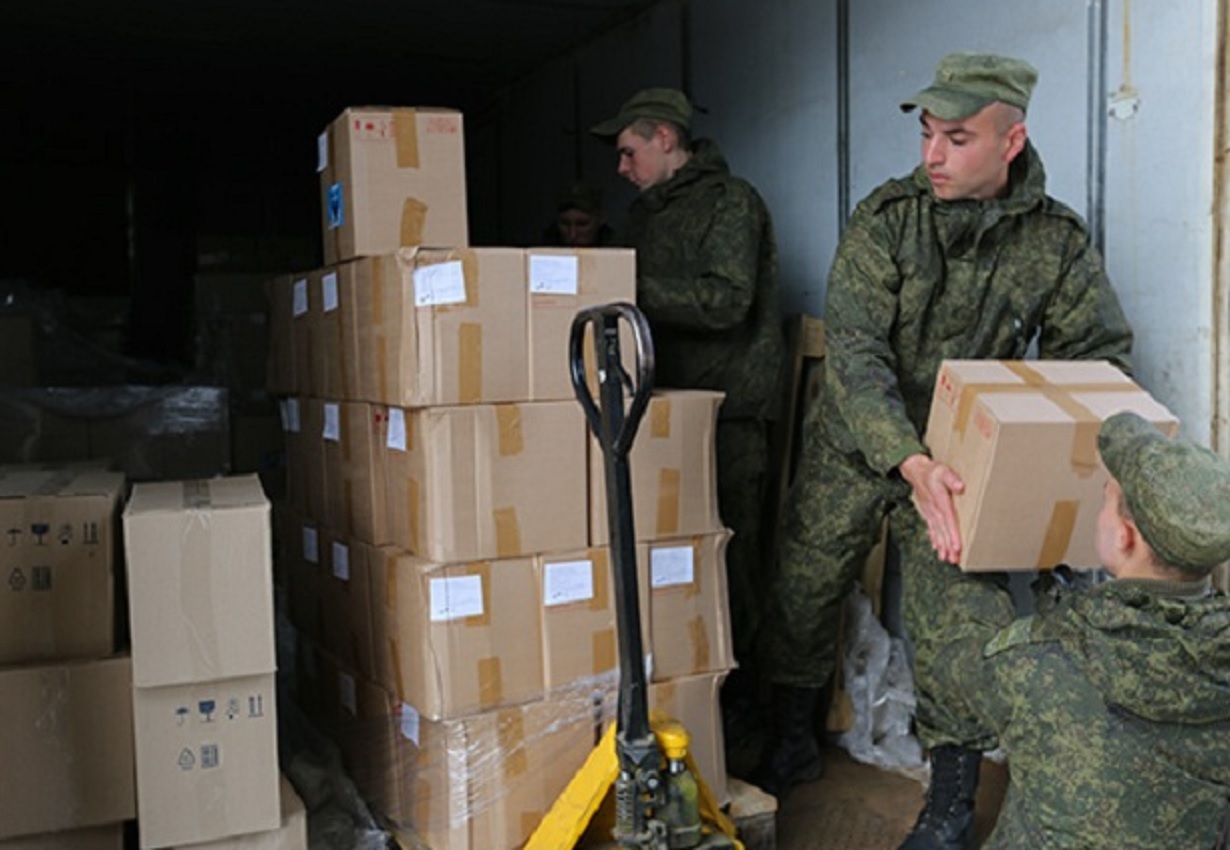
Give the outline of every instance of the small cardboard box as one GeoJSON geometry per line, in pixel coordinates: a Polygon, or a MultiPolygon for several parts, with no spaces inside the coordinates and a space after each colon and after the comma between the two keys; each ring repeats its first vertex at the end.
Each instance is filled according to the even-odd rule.
{"type": "Polygon", "coordinates": [[[4,779],[0,789],[0,839],[110,824],[135,817],[132,675],[131,661],[126,655],[108,659],[0,669],[0,758],[4,779]]]}
{"type": "Polygon", "coordinates": [[[145,850],[216,840],[244,834],[278,829],[281,821],[277,743],[277,717],[274,673],[159,687],[135,688],[133,697],[137,774],[137,804],[141,847],[145,850]]]}
{"type": "Polygon", "coordinates": [[[391,816],[433,850],[511,850],[522,846],[594,747],[596,726],[592,702],[587,695],[563,693],[545,700],[445,721],[434,721],[418,716],[412,706],[402,704],[397,726],[399,805],[391,816]]]}
{"type": "Polygon", "coordinates": [[[658,682],[707,673],[726,672],[734,665],[728,598],[725,553],[732,533],[725,529],[714,533],[642,544],[641,550],[648,563],[652,651],[652,681],[658,682]]]}
{"type": "Polygon", "coordinates": [[[1062,563],[1075,567],[1099,566],[1094,541],[1103,488],[1108,476],[1096,448],[1101,422],[1118,411],[1135,411],[1170,435],[1178,431],[1178,418],[1115,367],[1104,361],[945,361],[940,366],[925,438],[933,457],[949,465],[965,481],[965,491],[954,498],[963,545],[959,567],[967,571],[1048,569],[1062,563]]]}
{"type": "Polygon", "coordinates": [[[265,673],[275,671],[270,506],[255,475],[204,480],[137,484],[123,516],[126,546],[135,686],[145,688],[265,673]]]}
{"type": "Polygon", "coordinates": [[[326,532],[322,554],[326,562],[321,574],[320,640],[326,650],[336,656],[341,663],[369,678],[374,676],[374,668],[370,609],[371,597],[368,560],[372,547],[342,535],[326,532]]]}
{"type": "Polygon", "coordinates": [[[517,404],[456,406],[409,410],[390,408],[384,459],[388,491],[389,527],[394,543],[418,555],[440,563],[509,557],[583,548],[586,544],[586,481],[584,416],[579,405],[570,401],[517,404]]]}
{"type": "Polygon", "coordinates": [[[523,250],[505,248],[439,249],[412,249],[360,260],[354,266],[361,400],[408,407],[489,402],[517,402],[529,400],[526,269],[523,250]]]}
{"type": "Polygon", "coordinates": [[[377,682],[429,719],[452,718],[539,698],[543,695],[542,644],[532,561],[530,557],[443,565],[412,556],[395,547],[381,547],[371,561],[372,633],[384,636],[375,642],[377,682]]]}
{"type": "MultiPolygon", "coordinates": [[[[606,546],[570,552],[537,555],[533,560],[539,592],[540,614],[543,637],[545,687],[549,691],[578,686],[598,679],[615,677],[619,668],[615,582],[609,551],[606,546]]],[[[646,559],[637,561],[639,610],[643,654],[650,651],[648,575],[645,571],[646,559]]]]}
{"type": "Polygon", "coordinates": [[[210,842],[179,846],[176,850],[307,850],[307,812],[303,802],[288,779],[283,775],[280,780],[279,794],[281,809],[281,826],[272,831],[253,833],[210,842]]]}
{"type": "Polygon", "coordinates": [[[415,245],[466,246],[468,242],[463,121],[460,111],[430,108],[353,107],[345,110],[318,138],[318,170],[320,174],[325,263],[334,263],[357,257],[376,255],[415,245]]]}
{"type": "MultiPolygon", "coordinates": [[[[537,401],[575,399],[570,370],[570,338],[573,319],[581,309],[612,302],[634,302],[636,286],[635,252],[629,249],[572,249],[537,248],[526,251],[529,298],[528,321],[530,398],[537,401]]],[[[632,345],[630,338],[626,347],[621,340],[621,350],[632,345]]]]}
{"type": "Polygon", "coordinates": [[[9,840],[0,840],[0,850],[124,850],[124,823],[115,823],[102,826],[30,836],[9,840]]]}
{"type": "Polygon", "coordinates": [[[124,475],[99,469],[67,468],[56,470],[0,469],[0,527],[5,537],[0,572],[0,664],[20,662],[109,656],[114,649],[115,599],[113,566],[117,547],[118,518],[125,485],[124,475]]]}
{"type": "MultiPolygon", "coordinates": [[[[723,527],[718,510],[715,441],[717,415],[723,393],[699,390],[668,390],[655,392],[641,421],[629,455],[635,531],[637,540],[646,541],[719,531],[723,527]]],[[[590,545],[605,545],[609,542],[604,459],[596,439],[589,439],[590,545]]]]}

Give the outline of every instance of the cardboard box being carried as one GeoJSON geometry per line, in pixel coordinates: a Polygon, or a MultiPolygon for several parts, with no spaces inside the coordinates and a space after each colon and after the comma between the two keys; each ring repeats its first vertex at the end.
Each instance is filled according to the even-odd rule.
{"type": "Polygon", "coordinates": [[[325,262],[330,264],[357,257],[386,253],[405,246],[428,245],[459,247],[468,245],[463,119],[460,111],[424,108],[353,107],[344,111],[318,138],[318,171],[320,175],[325,262]]]}
{"type": "Polygon", "coordinates": [[[933,457],[951,466],[965,482],[965,491],[954,498],[963,544],[959,567],[968,571],[1048,569],[1062,563],[1083,569],[1099,566],[1094,541],[1107,473],[1097,451],[1097,435],[1103,420],[1119,411],[1134,411],[1171,436],[1178,431],[1178,418],[1125,375],[1106,361],[946,361],[940,367],[925,438],[933,457]]]}
{"type": "Polygon", "coordinates": [[[400,406],[415,406],[525,401],[529,399],[526,270],[523,250],[505,248],[439,249],[409,249],[356,261],[345,273],[352,280],[357,314],[360,400],[400,406]]]}
{"type": "Polygon", "coordinates": [[[132,675],[131,659],[125,656],[108,659],[0,669],[0,798],[0,839],[111,824],[135,817],[132,675]]]}
{"type": "Polygon", "coordinates": [[[0,470],[0,528],[5,536],[4,559],[0,564],[0,664],[29,661],[100,657],[111,655],[114,647],[114,562],[117,545],[118,517],[125,484],[124,475],[98,469],[68,468],[56,470],[0,470]]]}
{"type": "Polygon", "coordinates": [[[274,654],[270,506],[255,475],[215,479],[137,484],[123,515],[132,631],[134,685],[139,688],[180,684],[272,672],[277,668],[274,654]]]}
{"type": "Polygon", "coordinates": [[[585,425],[582,410],[576,402],[543,402],[537,403],[440,407],[411,410],[390,407],[384,462],[388,491],[389,526],[393,542],[422,557],[441,563],[508,557],[582,548],[586,545],[585,425]]]}
{"type": "MultiPolygon", "coordinates": [[[[718,408],[723,398],[723,393],[703,390],[664,390],[654,394],[641,422],[629,456],[636,540],[645,541],[720,531],[723,527],[718,513],[715,441],[718,408]]],[[[609,541],[605,487],[604,459],[596,440],[590,437],[590,545],[606,545],[609,541]]]]}

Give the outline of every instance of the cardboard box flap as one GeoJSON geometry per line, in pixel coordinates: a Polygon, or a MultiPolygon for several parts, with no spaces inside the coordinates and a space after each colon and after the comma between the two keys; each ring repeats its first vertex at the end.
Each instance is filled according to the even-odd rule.
{"type": "Polygon", "coordinates": [[[152,482],[135,488],[126,510],[126,515],[159,512],[180,512],[186,510],[226,510],[265,506],[269,505],[258,476],[252,474],[225,478],[169,482],[152,482]]]}

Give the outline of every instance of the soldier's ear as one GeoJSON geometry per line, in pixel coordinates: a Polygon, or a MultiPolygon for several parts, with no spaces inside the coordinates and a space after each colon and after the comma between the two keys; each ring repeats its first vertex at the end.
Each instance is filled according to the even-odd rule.
{"type": "Polygon", "coordinates": [[[1010,163],[1023,151],[1027,140],[1027,132],[1026,125],[1022,122],[1016,122],[1009,129],[1006,134],[1007,146],[1005,153],[1005,161],[1010,163]]]}

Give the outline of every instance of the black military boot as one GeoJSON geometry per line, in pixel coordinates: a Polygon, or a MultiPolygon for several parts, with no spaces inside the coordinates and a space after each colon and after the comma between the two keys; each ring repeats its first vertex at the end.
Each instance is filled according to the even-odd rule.
{"type": "Polygon", "coordinates": [[[933,749],[930,754],[931,776],[924,808],[911,832],[898,850],[974,850],[975,798],[982,755],[979,751],[953,745],[945,745],[933,749]]]}
{"type": "Polygon", "coordinates": [[[816,711],[821,689],[776,684],[773,689],[773,721],[772,736],[762,750],[759,763],[752,776],[752,782],[766,792],[779,798],[795,784],[820,779],[825,768],[814,726],[816,711]]]}

